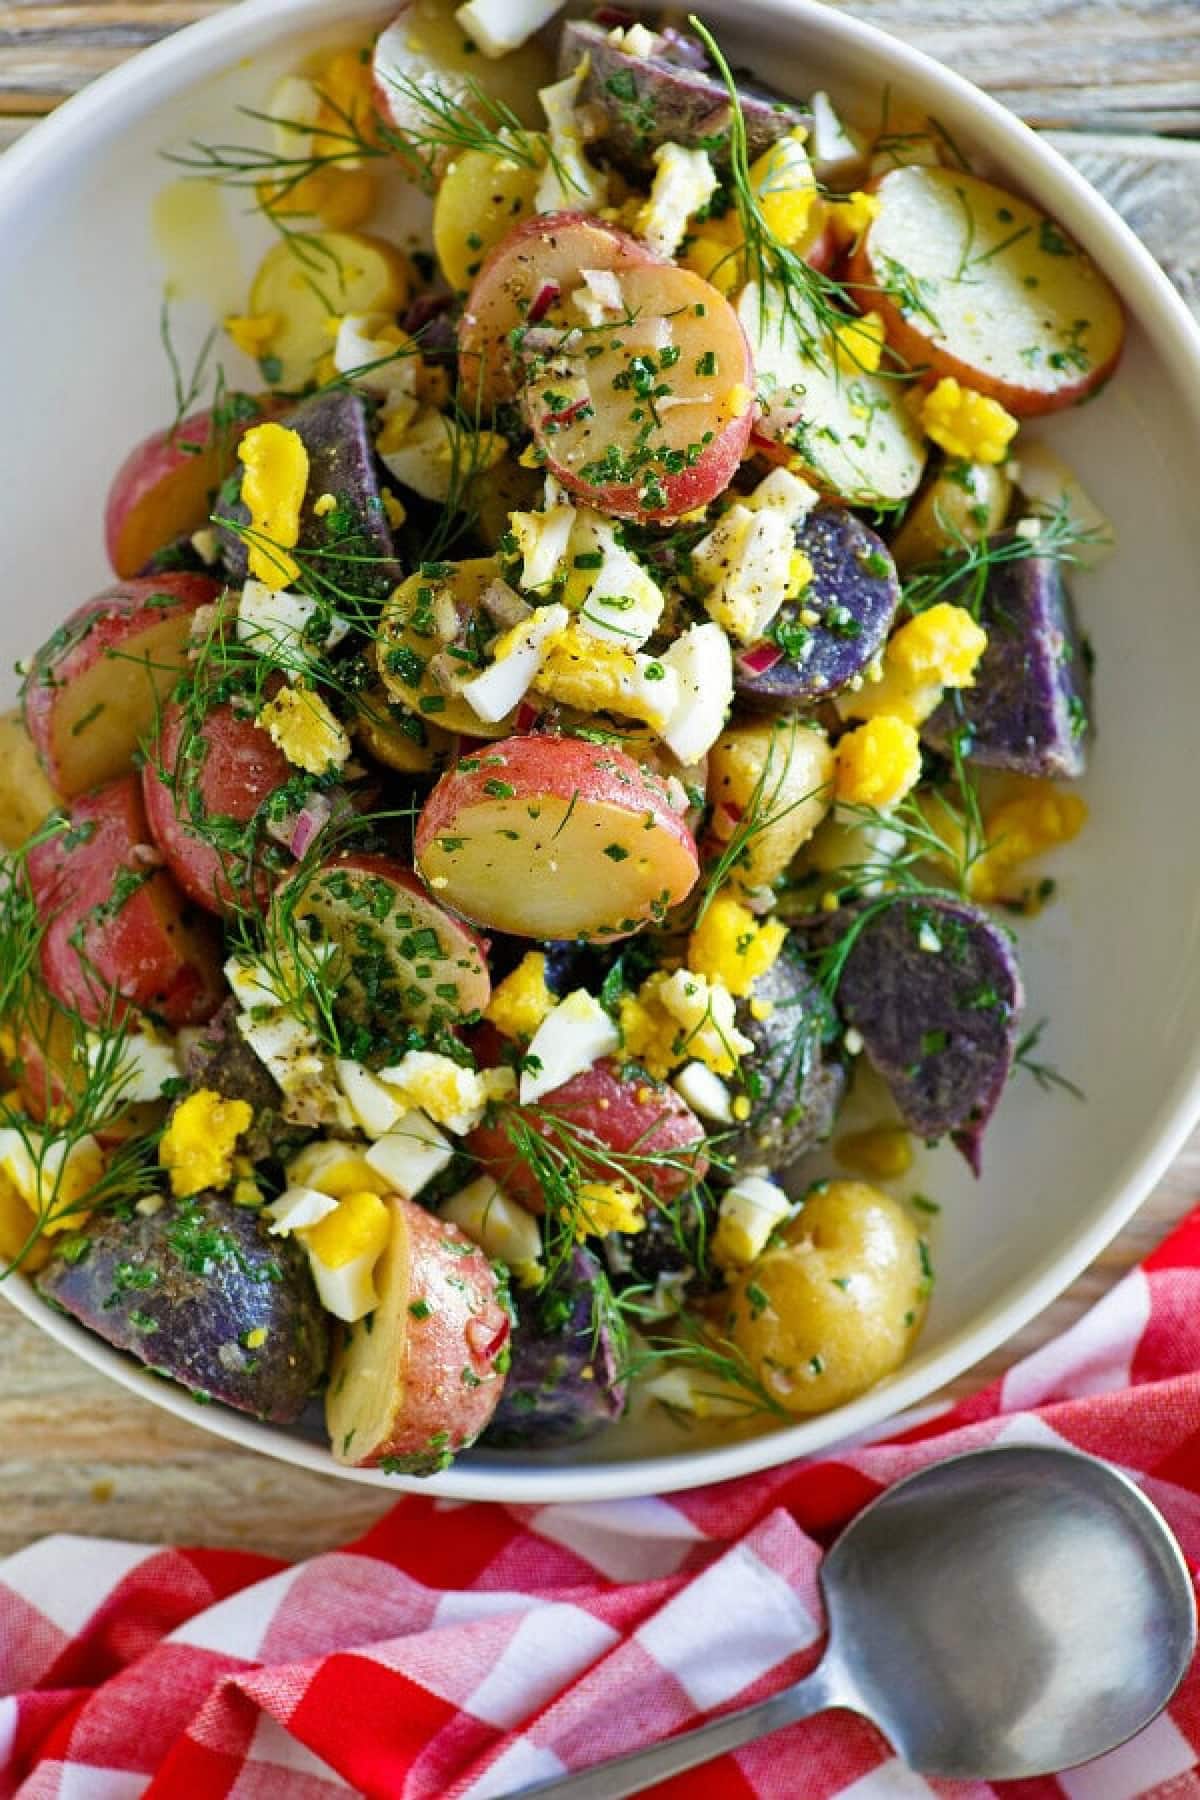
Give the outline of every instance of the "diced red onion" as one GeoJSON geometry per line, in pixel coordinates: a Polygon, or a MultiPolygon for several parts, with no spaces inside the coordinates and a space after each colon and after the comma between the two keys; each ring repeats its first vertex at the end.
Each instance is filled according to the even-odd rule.
{"type": "Polygon", "coordinates": [[[296,816],[289,845],[292,854],[298,859],[304,856],[317,834],[331,819],[334,809],[332,795],[322,792],[317,792],[309,795],[303,807],[296,816]]]}
{"type": "Polygon", "coordinates": [[[739,656],[737,660],[742,671],[748,675],[755,676],[765,673],[784,658],[784,651],[780,646],[767,640],[761,640],[739,656]]]}
{"type": "Polygon", "coordinates": [[[519,705],[515,716],[514,729],[519,733],[527,732],[533,729],[540,717],[540,712],[537,706],[526,698],[519,705]]]}
{"type": "Polygon", "coordinates": [[[511,1327],[506,1316],[497,1327],[490,1326],[481,1318],[475,1317],[469,1320],[465,1332],[466,1341],[472,1354],[481,1362],[492,1362],[508,1340],[511,1327]]]}
{"type": "Polygon", "coordinates": [[[558,283],[551,281],[543,281],[539,285],[531,301],[526,318],[527,324],[536,324],[560,298],[561,289],[558,283]]]}

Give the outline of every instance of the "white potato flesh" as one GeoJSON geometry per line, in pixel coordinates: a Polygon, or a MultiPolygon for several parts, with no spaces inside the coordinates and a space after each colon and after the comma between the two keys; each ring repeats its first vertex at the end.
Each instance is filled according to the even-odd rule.
{"type": "Polygon", "coordinates": [[[788,448],[805,476],[824,493],[858,505],[889,504],[905,499],[916,490],[925,465],[926,448],[919,428],[903,403],[905,385],[882,375],[839,369],[829,333],[804,299],[797,296],[790,318],[778,293],[749,283],[738,301],[738,312],[754,352],[760,396],[766,409],[755,434],[788,448]]]}

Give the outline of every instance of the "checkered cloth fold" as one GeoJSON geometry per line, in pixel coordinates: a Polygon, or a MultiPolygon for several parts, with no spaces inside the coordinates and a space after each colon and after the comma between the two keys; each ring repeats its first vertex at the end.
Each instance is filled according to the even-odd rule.
{"type": "MultiPolygon", "coordinates": [[[[481,1800],[640,1746],[774,1691],[809,1670],[819,1655],[822,1627],[817,1575],[822,1546],[872,1495],[931,1461],[982,1445],[1063,1443],[1106,1457],[1130,1474],[1167,1514],[1193,1570],[1200,1559],[1200,1210],[1072,1329],[951,1412],[894,1427],[890,1437],[675,1498],[512,1509],[405,1496],[373,1530],[345,1548],[293,1567],[243,1552],[167,1549],[67,1536],[48,1539],[0,1562],[0,1794],[31,1800],[330,1800],[350,1792],[388,1800],[481,1800]]],[[[1200,1671],[1194,1669],[1166,1715],[1126,1748],[1061,1777],[998,1785],[926,1781],[903,1769],[874,1728],[844,1712],[809,1721],[652,1791],[663,1800],[989,1800],[1124,1800],[1200,1796],[1200,1671]]]]}

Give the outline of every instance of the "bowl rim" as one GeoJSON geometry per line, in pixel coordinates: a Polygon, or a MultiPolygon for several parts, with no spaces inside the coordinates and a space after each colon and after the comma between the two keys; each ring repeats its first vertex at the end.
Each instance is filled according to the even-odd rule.
{"type": "MultiPolygon", "coordinates": [[[[660,1461],[641,1458],[569,1466],[466,1459],[439,1476],[421,1480],[338,1466],[327,1448],[221,1407],[199,1413],[189,1395],[128,1360],[78,1324],[46,1308],[23,1275],[0,1283],[0,1292],[53,1339],[136,1394],[211,1434],[311,1471],[398,1493],[409,1489],[444,1498],[512,1503],[595,1502],[698,1488],[819,1455],[895,1428],[898,1414],[919,1405],[1010,1338],[1082,1273],[1149,1195],[1200,1117],[1200,1039],[1138,1140],[1108,1179],[1107,1198],[1086,1228],[1007,1289],[936,1352],[918,1357],[890,1380],[848,1405],[745,1441],[674,1454],[660,1461]]],[[[1035,174],[1049,206],[1106,272],[1160,355],[1175,371],[1184,402],[1193,408],[1200,443],[1200,328],[1166,276],[1130,228],[1054,147],[970,81],[884,30],[812,0],[752,0],[752,7],[843,49],[888,57],[898,79],[921,94],[971,106],[973,136],[1004,171],[1035,174]]],[[[131,121],[292,29],[336,24],[324,0],[245,0],[158,41],[64,102],[0,157],[0,242],[7,224],[131,121]]],[[[385,15],[381,0],[356,0],[346,15],[385,15]]]]}

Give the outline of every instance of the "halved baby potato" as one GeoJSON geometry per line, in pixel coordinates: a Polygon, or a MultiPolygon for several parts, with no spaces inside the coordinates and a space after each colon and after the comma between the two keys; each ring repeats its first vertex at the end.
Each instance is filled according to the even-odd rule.
{"type": "Polygon", "coordinates": [[[1125,322],[1121,301],[1090,259],[1044,212],[1008,191],[956,169],[912,165],[887,172],[872,185],[881,208],[852,256],[848,279],[883,316],[888,343],[915,369],[926,369],[929,381],[947,376],[994,398],[1017,417],[1035,416],[1070,406],[1093,392],[1113,372],[1122,350],[1125,322]]]}
{"type": "Polygon", "coordinates": [[[438,679],[438,669],[468,678],[477,671],[470,657],[471,628],[487,588],[499,578],[497,559],[488,557],[422,567],[404,581],[386,602],[379,624],[378,665],[386,693],[423,720],[446,732],[457,732],[476,737],[503,737],[512,730],[511,715],[496,723],[485,723],[465,699],[438,679]]]}
{"type": "Polygon", "coordinates": [[[405,305],[411,281],[407,261],[392,244],[363,233],[327,231],[307,234],[296,249],[290,240],[282,240],[268,251],[254,276],[250,296],[250,314],[277,321],[263,351],[279,364],[275,385],[298,389],[311,379],[319,362],[332,348],[328,325],[331,314],[393,313],[405,305]]]}
{"type": "Polygon", "coordinates": [[[699,864],[693,835],[670,804],[665,783],[616,748],[576,739],[537,735],[511,738],[463,759],[437,783],[416,825],[416,858],[419,870],[439,899],[479,925],[536,939],[613,938],[634,932],[684,899],[698,878],[699,864]]]}
{"type": "Polygon", "coordinates": [[[480,271],[485,254],[509,234],[517,223],[532,214],[541,174],[534,160],[521,161],[479,149],[461,150],[447,166],[437,191],[433,217],[434,247],[445,278],[455,289],[466,290],[480,271]]]}

